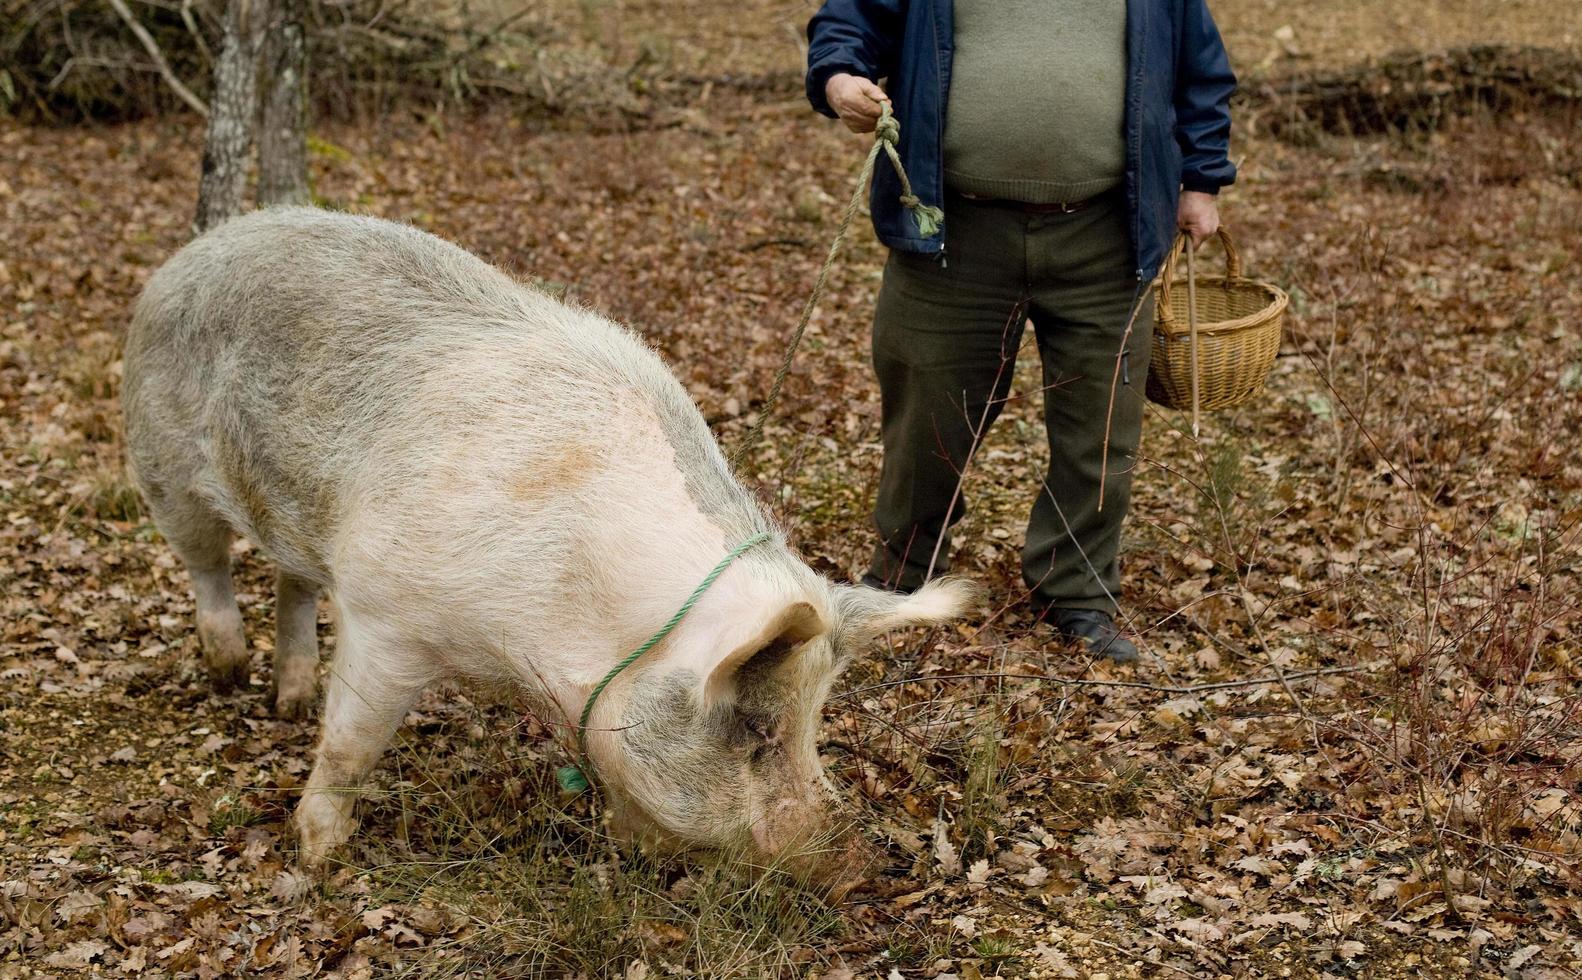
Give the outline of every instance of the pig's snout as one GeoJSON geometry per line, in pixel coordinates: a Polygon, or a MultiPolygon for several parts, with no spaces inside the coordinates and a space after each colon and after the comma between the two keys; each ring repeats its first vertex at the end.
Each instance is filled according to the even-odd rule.
{"type": "Polygon", "coordinates": [[[753,841],[762,854],[805,885],[823,892],[829,901],[838,902],[877,873],[882,861],[881,852],[864,838],[856,828],[835,826],[822,806],[790,797],[773,802],[752,828],[753,841]]]}
{"type": "Polygon", "coordinates": [[[776,856],[785,853],[803,842],[812,842],[824,822],[824,813],[820,807],[795,798],[782,798],[770,804],[751,828],[754,843],[765,855],[776,856]]]}

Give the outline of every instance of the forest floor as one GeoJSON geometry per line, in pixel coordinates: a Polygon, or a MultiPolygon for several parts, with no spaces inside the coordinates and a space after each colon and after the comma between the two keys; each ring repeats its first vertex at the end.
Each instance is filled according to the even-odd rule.
{"type": "MultiPolygon", "coordinates": [[[[0,921],[0,976],[1132,977],[1582,977],[1582,476],[1582,156],[1576,111],[1449,116],[1432,132],[1279,141],[1252,131],[1236,139],[1242,177],[1221,205],[1250,272],[1290,291],[1286,341],[1266,393],[1247,407],[1207,417],[1198,439],[1178,412],[1149,412],[1124,557],[1127,617],[1146,654],[1135,668],[1088,663],[1053,645],[1020,611],[1019,540],[1044,460],[1036,350],[1023,349],[1013,397],[969,475],[955,568],[990,587],[991,603],[961,627],[894,636],[845,674],[827,711],[825,761],[892,865],[874,885],[833,909],[772,876],[754,882],[708,861],[656,862],[610,843],[588,798],[562,798],[552,780],[562,749],[517,707],[450,690],[426,696],[378,773],[344,866],[320,878],[296,870],[288,817],[307,769],[314,724],[274,721],[268,709],[272,570],[258,553],[237,547],[238,585],[256,657],[248,691],[212,697],[200,672],[187,578],[130,491],[119,462],[119,343],[132,301],[151,272],[188,238],[202,130],[190,117],[48,130],[0,123],[0,921]]],[[[728,447],[745,432],[796,320],[867,142],[808,112],[794,89],[719,86],[645,126],[524,118],[504,108],[316,128],[313,168],[323,204],[410,221],[634,326],[662,351],[728,447]]],[[[880,452],[866,334],[884,252],[864,227],[840,263],[762,448],[746,474],[814,567],[840,579],[861,573],[880,452]]],[[[1307,4],[1216,3],[1238,59],[1289,72],[1474,38],[1577,45],[1538,3],[1433,4],[1440,34],[1358,2],[1322,22],[1307,4]]],[[[696,31],[730,71],[794,71],[803,3],[696,31]]],[[[624,44],[637,28],[598,20],[586,33],[624,44]]],[[[651,3],[619,7],[639,23],[651,3]]]]}

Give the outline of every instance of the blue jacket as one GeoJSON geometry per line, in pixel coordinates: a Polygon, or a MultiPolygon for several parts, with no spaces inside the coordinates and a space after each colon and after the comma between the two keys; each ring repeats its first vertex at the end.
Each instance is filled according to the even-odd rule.
{"type": "MultiPolygon", "coordinates": [[[[1131,230],[1138,278],[1152,280],[1175,233],[1179,190],[1213,192],[1234,182],[1236,170],[1228,158],[1230,123],[1228,102],[1236,83],[1222,39],[1204,0],[1129,0],[1127,13],[1126,168],[1124,184],[1131,215],[1131,230]]],[[[917,196],[926,204],[943,204],[943,132],[951,76],[954,39],[952,0],[827,0],[808,25],[807,95],[816,111],[834,117],[823,92],[828,78],[843,71],[875,80],[885,77],[900,130],[900,153],[917,196]]],[[[889,247],[921,253],[944,253],[949,224],[948,211],[940,234],[923,238],[911,213],[898,204],[899,184],[893,170],[881,161],[872,183],[871,211],[877,236],[889,247]]]]}

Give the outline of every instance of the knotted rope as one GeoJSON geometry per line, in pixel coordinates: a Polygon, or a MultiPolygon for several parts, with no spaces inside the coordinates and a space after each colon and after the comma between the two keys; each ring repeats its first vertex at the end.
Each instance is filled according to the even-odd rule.
{"type": "Polygon", "coordinates": [[[863,194],[872,176],[881,150],[887,155],[901,183],[900,203],[913,214],[921,238],[930,238],[939,232],[944,216],[940,207],[923,204],[914,192],[898,152],[900,128],[888,102],[884,102],[875,130],[875,138],[860,171],[854,188],[809,297],[760,412],[731,458],[733,469],[745,458],[761,438],[763,426],[772,413],[810,320],[825,291],[829,274],[843,246],[853,220],[861,205],[863,194]]]}

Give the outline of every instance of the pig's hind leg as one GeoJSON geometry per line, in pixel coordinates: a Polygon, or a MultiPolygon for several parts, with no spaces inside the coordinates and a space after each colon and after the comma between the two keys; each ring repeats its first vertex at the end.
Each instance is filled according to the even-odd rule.
{"type": "Polygon", "coordinates": [[[280,718],[296,719],[306,717],[312,710],[317,684],[318,651],[316,634],[318,589],[314,584],[281,570],[276,577],[276,644],[274,658],[274,694],[275,712],[280,718]]]}
{"type": "Polygon", "coordinates": [[[197,609],[196,619],[206,670],[214,690],[223,694],[248,683],[249,658],[242,618],[234,594],[231,575],[230,548],[233,533],[224,520],[206,503],[187,493],[147,494],[157,526],[187,568],[193,586],[197,609]]]}
{"type": "Polygon", "coordinates": [[[321,734],[314,765],[295,815],[303,864],[311,867],[320,864],[355,832],[354,804],[360,786],[388,746],[405,715],[432,676],[423,657],[396,639],[398,633],[339,609],[336,651],[326,685],[321,734]]]}

